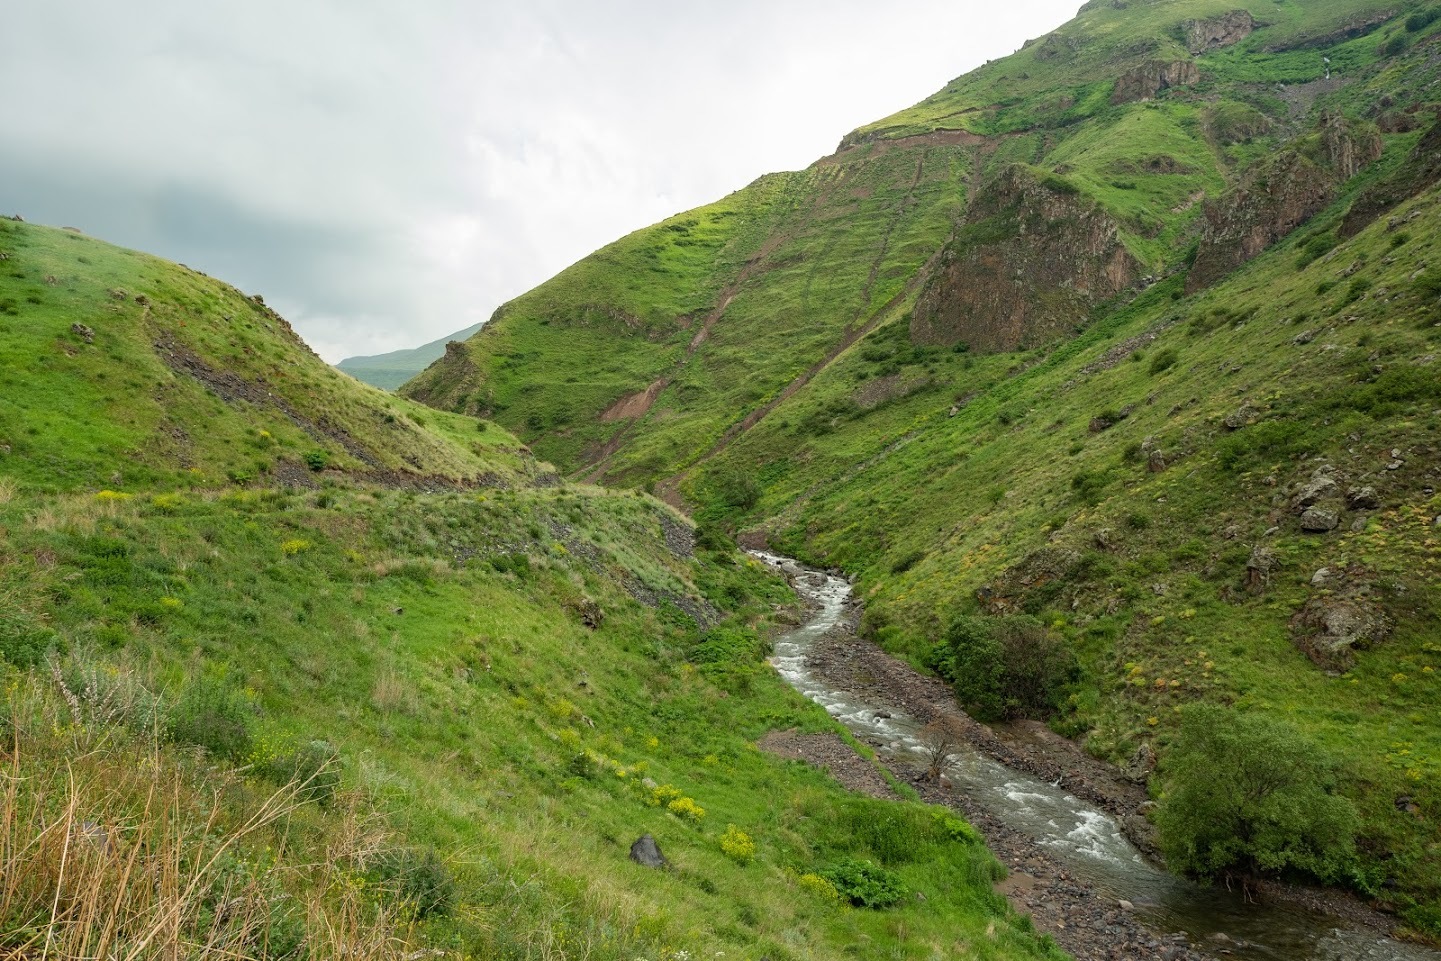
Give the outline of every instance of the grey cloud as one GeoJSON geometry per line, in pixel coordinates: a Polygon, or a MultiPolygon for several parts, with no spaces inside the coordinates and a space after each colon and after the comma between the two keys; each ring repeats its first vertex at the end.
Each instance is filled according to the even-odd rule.
{"type": "Polygon", "coordinates": [[[10,92],[0,150],[0,207],[179,260],[267,297],[327,359],[411,346],[484,320],[495,307],[613,238],[682,209],[712,200],[770,170],[798,168],[830,150],[847,130],[913,103],[972,65],[1005,53],[1066,18],[1077,0],[1017,0],[1004,11],[953,0],[900,0],[883,11],[863,0],[736,0],[727,4],[680,4],[655,0],[401,3],[388,0],[251,0],[244,4],[200,4],[179,0],[73,1],[15,5],[0,36],[0,88],[10,92]]]}

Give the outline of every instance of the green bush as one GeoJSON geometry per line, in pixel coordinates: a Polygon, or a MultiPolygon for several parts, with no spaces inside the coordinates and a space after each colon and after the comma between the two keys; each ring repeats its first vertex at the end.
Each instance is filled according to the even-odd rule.
{"type": "Polygon", "coordinates": [[[1057,710],[1063,698],[1063,688],[1077,677],[1079,670],[1077,659],[1061,638],[1033,618],[1022,616],[996,617],[958,616],[931,653],[930,666],[953,685],[958,698],[972,714],[987,720],[1050,715],[1057,710]]]}
{"type": "Polygon", "coordinates": [[[253,741],[251,726],[254,715],[253,705],[243,690],[227,677],[200,676],[185,685],[170,715],[168,736],[174,743],[198,746],[217,757],[239,762],[250,753],[253,741]]]}
{"type": "Polygon", "coordinates": [[[1149,373],[1154,376],[1172,368],[1179,360],[1179,352],[1172,348],[1166,348],[1153,355],[1149,368],[1149,373]]]}
{"type": "Polygon", "coordinates": [[[839,895],[855,906],[876,909],[882,909],[897,904],[907,893],[900,879],[895,874],[868,861],[855,858],[846,858],[818,873],[833,886],[839,895]]]}
{"type": "Polygon", "coordinates": [[[330,464],[329,455],[324,450],[316,449],[303,454],[303,458],[306,464],[311,470],[316,472],[323,471],[330,464]]]}
{"type": "Polygon", "coordinates": [[[44,653],[58,642],[58,635],[22,605],[14,594],[0,591],[0,660],[19,667],[32,667],[38,664],[44,653]]]}
{"type": "Polygon", "coordinates": [[[1434,8],[1427,10],[1419,11],[1408,16],[1405,22],[1405,27],[1408,32],[1418,32],[1425,29],[1441,17],[1441,8],[1434,8]]]}
{"type": "Polygon", "coordinates": [[[1166,787],[1157,820],[1167,861],[1177,871],[1208,878],[1234,872],[1297,872],[1328,883],[1346,875],[1353,859],[1357,815],[1350,802],[1334,793],[1336,781],[1331,764],[1312,742],[1280,721],[1210,705],[1193,705],[1183,710],[1180,734],[1165,762],[1166,787]]]}
{"type": "Polygon", "coordinates": [[[297,799],[303,802],[314,801],[324,806],[329,804],[339,789],[341,777],[338,755],[334,747],[324,740],[315,740],[307,743],[288,754],[273,760],[266,766],[265,773],[278,783],[295,783],[297,787],[297,799]]]}
{"type": "Polygon", "coordinates": [[[392,888],[399,899],[417,919],[448,916],[453,909],[457,896],[457,886],[452,873],[432,847],[423,851],[413,848],[403,848],[385,853],[374,872],[379,880],[392,888]]]}
{"type": "Polygon", "coordinates": [[[767,644],[756,631],[739,625],[722,624],[708,631],[690,651],[690,659],[698,668],[700,673],[718,685],[729,690],[746,690],[760,669],[768,650],[767,644]]]}

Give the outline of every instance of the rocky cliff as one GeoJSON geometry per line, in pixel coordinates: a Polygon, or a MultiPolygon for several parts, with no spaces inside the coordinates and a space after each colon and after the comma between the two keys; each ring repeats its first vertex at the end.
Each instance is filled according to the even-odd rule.
{"type": "Polygon", "coordinates": [[[1136,281],[1141,267],[1121,242],[1118,224],[1098,206],[1081,196],[1069,182],[1054,175],[1042,175],[1020,164],[1005,170],[972,204],[966,227],[947,251],[917,302],[911,324],[912,338],[917,344],[951,346],[962,343],[981,351],[1005,351],[1042,342],[1081,324],[1095,300],[1111,297],[1136,281]]]}

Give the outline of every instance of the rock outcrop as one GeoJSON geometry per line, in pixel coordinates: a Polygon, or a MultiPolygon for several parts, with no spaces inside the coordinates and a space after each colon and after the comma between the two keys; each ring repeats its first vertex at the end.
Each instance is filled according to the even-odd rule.
{"type": "Polygon", "coordinates": [[[1261,168],[1243,184],[1205,205],[1203,233],[1197,258],[1187,279],[1187,292],[1203,289],[1253,258],[1327,206],[1335,198],[1340,185],[1380,157],[1383,143],[1373,127],[1336,117],[1325,118],[1317,135],[1302,140],[1261,168]]]}
{"type": "Polygon", "coordinates": [[[1132,102],[1152,100],[1164,90],[1175,87],[1193,85],[1200,81],[1199,69],[1194,62],[1189,60],[1166,62],[1148,60],[1128,71],[1119,78],[1112,96],[1111,102],[1118,105],[1132,102]]]}
{"type": "Polygon", "coordinates": [[[1256,22],[1249,11],[1242,9],[1205,19],[1185,21],[1181,24],[1188,50],[1195,56],[1234,44],[1250,35],[1256,28],[1256,22]]]}
{"type": "Polygon", "coordinates": [[[1361,194],[1347,213],[1338,232],[1341,237],[1354,236],[1388,210],[1441,181],[1441,123],[1437,123],[1424,134],[1404,164],[1361,194]]]}
{"type": "Polygon", "coordinates": [[[1346,670],[1353,664],[1355,651],[1367,648],[1385,639],[1390,633],[1390,622],[1383,613],[1364,601],[1352,598],[1317,597],[1310,600],[1291,621],[1293,637],[1298,647],[1319,666],[1331,670],[1346,670]]]}
{"type": "Polygon", "coordinates": [[[1006,351],[1042,342],[1083,323],[1093,302],[1113,296],[1133,284],[1141,273],[1141,266],[1122,244],[1117,222],[1059,177],[1042,175],[1024,165],[1013,165],[979,193],[968,214],[968,223],[945,253],[916,304],[911,325],[912,339],[919,344],[953,346],[961,342],[978,351],[1006,351]]]}

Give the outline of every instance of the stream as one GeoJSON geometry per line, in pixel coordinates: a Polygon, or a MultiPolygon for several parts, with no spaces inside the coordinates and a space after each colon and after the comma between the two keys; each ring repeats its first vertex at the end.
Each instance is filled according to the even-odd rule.
{"type": "MultiPolygon", "coordinates": [[[[1056,786],[1006,766],[969,747],[945,771],[953,786],[999,821],[1033,839],[1074,876],[1091,884],[1100,897],[1132,902],[1136,916],[1157,933],[1183,933],[1191,942],[1236,958],[1282,961],[1441,961],[1441,952],[1388,939],[1378,932],[1289,905],[1248,903],[1238,891],[1202,886],[1170,874],[1148,861],[1125,837],[1115,819],[1056,786]]],[[[776,639],[771,663],[783,678],[903,771],[924,765],[928,759],[919,737],[921,723],[888,706],[882,707],[829,684],[808,668],[807,655],[821,638],[844,622],[852,590],[846,580],[764,551],[751,555],[789,576],[797,591],[817,608],[808,622],[776,639]]]]}

